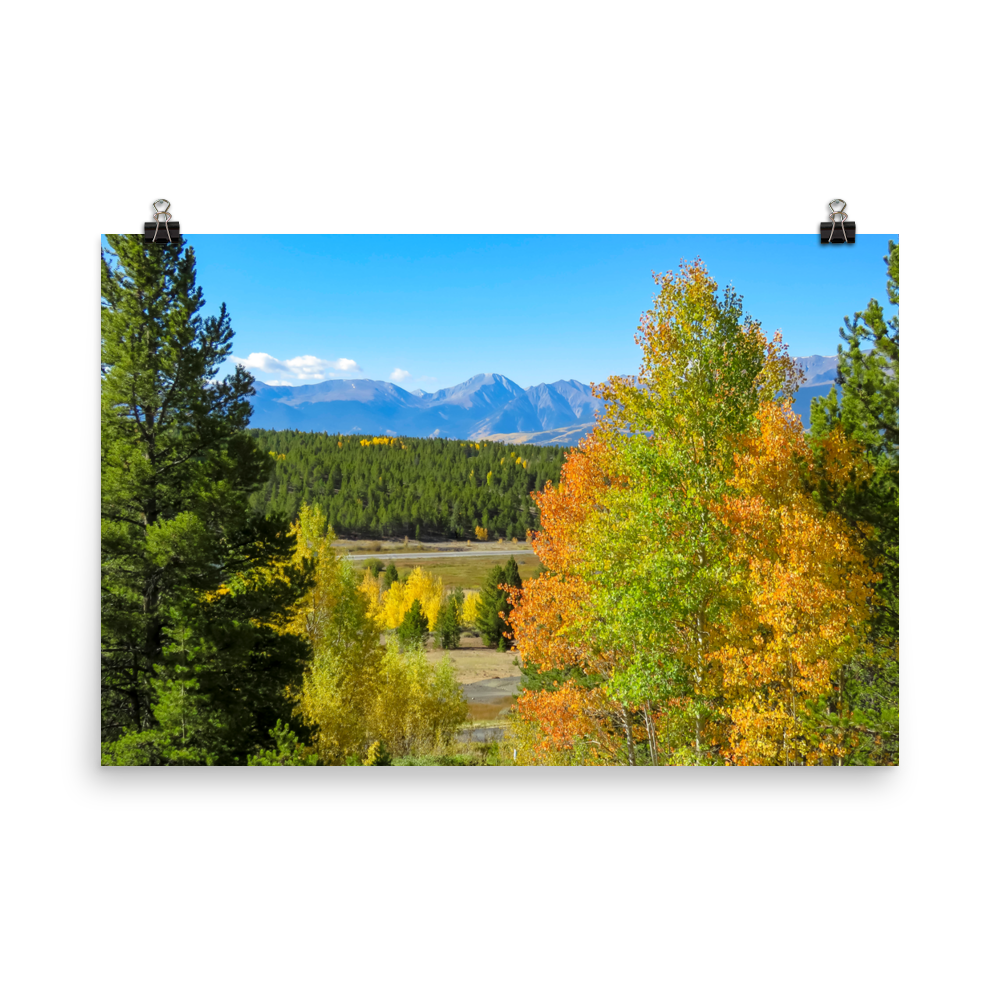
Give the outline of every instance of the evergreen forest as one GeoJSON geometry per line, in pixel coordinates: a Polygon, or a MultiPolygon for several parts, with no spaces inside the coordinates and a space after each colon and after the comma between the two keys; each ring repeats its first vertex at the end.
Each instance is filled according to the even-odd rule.
{"type": "Polygon", "coordinates": [[[557,484],[565,448],[558,446],[506,445],[490,441],[472,442],[402,437],[370,437],[309,432],[251,429],[249,434],[274,461],[268,482],[251,497],[255,512],[294,521],[302,504],[317,505],[339,537],[368,539],[407,536],[420,540],[483,538],[524,538],[539,526],[538,513],[531,494],[550,481],[557,484]]]}

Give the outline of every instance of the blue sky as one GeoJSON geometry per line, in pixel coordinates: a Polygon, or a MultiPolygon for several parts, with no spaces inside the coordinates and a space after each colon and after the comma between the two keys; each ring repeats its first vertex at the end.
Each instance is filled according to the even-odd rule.
{"type": "Polygon", "coordinates": [[[835,354],[841,322],[874,297],[886,304],[884,256],[890,235],[861,235],[854,246],[820,247],[817,235],[753,236],[450,236],[188,235],[194,250],[208,311],[227,303],[235,332],[233,354],[265,383],[302,385],[339,377],[371,378],[425,391],[451,386],[481,372],[502,373],[524,387],[571,377],[586,383],[637,371],[641,354],[632,337],[656,291],[650,272],[676,269],[680,260],[701,257],[720,285],[732,284],[743,297],[745,312],[760,320],[769,333],[780,327],[793,355],[835,354]]]}

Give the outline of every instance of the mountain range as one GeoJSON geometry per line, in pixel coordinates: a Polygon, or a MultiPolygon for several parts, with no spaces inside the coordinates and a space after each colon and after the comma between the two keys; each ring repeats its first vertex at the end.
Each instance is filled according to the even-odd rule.
{"type": "MultiPolygon", "coordinates": [[[[272,386],[257,380],[250,427],[338,433],[482,440],[486,439],[519,443],[572,445],[592,428],[604,405],[594,398],[588,385],[573,379],[523,388],[499,373],[481,373],[460,384],[431,393],[421,390],[409,392],[391,383],[367,379],[338,379],[302,386],[272,386]]],[[[798,394],[794,408],[807,426],[811,397],[828,393],[836,373],[837,357],[813,356],[798,359],[808,379],[798,394]]]]}

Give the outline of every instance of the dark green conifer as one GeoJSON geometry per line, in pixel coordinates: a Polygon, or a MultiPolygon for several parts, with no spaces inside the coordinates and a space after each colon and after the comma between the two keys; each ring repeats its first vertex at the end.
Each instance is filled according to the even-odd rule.
{"type": "Polygon", "coordinates": [[[510,626],[501,617],[501,612],[506,616],[512,609],[513,605],[506,591],[500,589],[502,585],[508,585],[518,590],[522,589],[522,583],[515,558],[511,556],[506,564],[497,564],[490,570],[479,597],[479,612],[477,622],[481,636],[488,645],[497,646],[501,651],[509,647],[509,641],[503,634],[510,631],[510,626]]]}
{"type": "Polygon", "coordinates": [[[429,620],[424,613],[419,599],[415,599],[411,605],[397,631],[400,643],[404,646],[412,646],[421,645],[428,633],[429,620]]]}
{"type": "MultiPolygon", "coordinates": [[[[873,298],[864,312],[856,312],[853,321],[845,317],[846,330],[839,330],[845,345],[838,346],[837,392],[812,400],[810,436],[818,459],[822,457],[821,442],[837,427],[862,445],[875,472],[866,483],[835,488],[823,474],[811,486],[824,508],[836,511],[853,524],[863,523],[875,528],[866,541],[868,557],[883,576],[878,588],[878,604],[866,632],[868,651],[856,657],[841,679],[840,694],[845,708],[854,714],[860,746],[847,762],[866,763],[898,760],[899,669],[898,664],[899,611],[899,315],[885,319],[881,305],[873,298]]],[[[887,264],[889,303],[899,306],[899,246],[890,240],[887,264]]]]}
{"type": "Polygon", "coordinates": [[[501,638],[501,632],[504,626],[498,615],[499,608],[504,605],[504,595],[499,589],[500,584],[505,583],[504,567],[497,563],[490,570],[479,594],[477,625],[484,643],[491,646],[496,646],[501,638]]]}
{"type": "Polygon", "coordinates": [[[102,738],[107,763],[244,763],[252,750],[275,746],[272,731],[286,707],[284,689],[301,677],[308,646],[283,630],[291,605],[306,589],[308,573],[268,582],[256,571],[291,554],[294,546],[285,517],[267,519],[254,511],[249,497],[266,483],[274,463],[246,433],[254,380],[244,368],[216,382],[219,367],[231,351],[232,331],[225,305],[216,317],[201,317],[202,293],[196,284],[194,252],[181,241],[165,246],[144,244],[142,236],[108,236],[113,255],[102,254],[101,514],[102,522],[102,738]]]}
{"type": "Polygon", "coordinates": [[[445,602],[436,625],[436,632],[440,649],[453,649],[458,648],[461,634],[457,603],[453,597],[449,597],[445,602]]]}
{"type": "Polygon", "coordinates": [[[523,586],[515,556],[511,555],[504,567],[504,575],[506,583],[515,589],[522,590],[523,586]]]}

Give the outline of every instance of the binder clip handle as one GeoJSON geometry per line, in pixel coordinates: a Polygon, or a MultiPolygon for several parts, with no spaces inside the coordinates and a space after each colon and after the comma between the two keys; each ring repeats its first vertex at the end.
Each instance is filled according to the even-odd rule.
{"type": "Polygon", "coordinates": [[[844,221],[847,217],[847,202],[842,198],[834,198],[827,207],[830,209],[830,222],[833,224],[830,230],[830,239],[833,240],[833,235],[837,227],[837,221],[833,216],[840,215],[840,230],[844,235],[844,242],[847,243],[847,231],[844,227],[844,221]],[[834,202],[844,206],[842,209],[833,209],[834,202]]]}
{"type": "Polygon", "coordinates": [[[162,221],[167,235],[167,241],[171,243],[168,224],[172,217],[169,211],[170,203],[167,199],[157,199],[152,205],[154,212],[154,220],[156,223],[156,228],[153,238],[154,243],[159,232],[159,227],[162,221]],[[157,207],[161,205],[165,206],[162,210],[157,207]]]}

